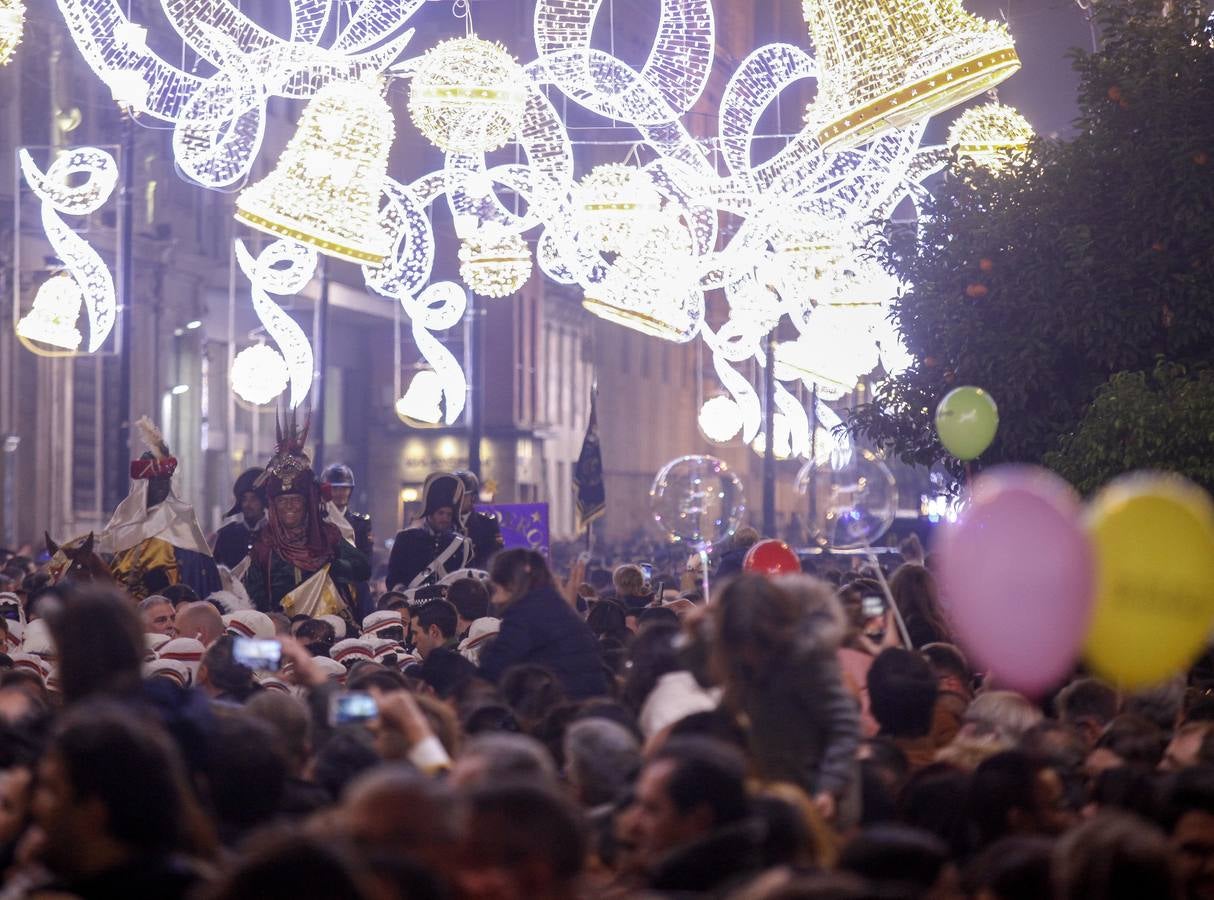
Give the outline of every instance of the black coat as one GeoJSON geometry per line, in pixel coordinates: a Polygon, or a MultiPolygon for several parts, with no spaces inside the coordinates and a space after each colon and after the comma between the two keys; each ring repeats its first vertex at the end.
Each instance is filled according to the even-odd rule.
{"type": "Polygon", "coordinates": [[[251,529],[240,519],[223,526],[217,531],[213,553],[215,563],[232,570],[248,555],[259,531],[251,529]]]}
{"type": "Polygon", "coordinates": [[[423,526],[406,529],[397,534],[389,560],[387,585],[390,589],[402,586],[407,589],[414,578],[431,564],[457,538],[463,540],[464,546],[452,554],[437,573],[437,580],[462,568],[466,568],[472,552],[471,542],[454,533],[440,535],[423,526]]]}
{"type": "Polygon", "coordinates": [[[354,546],[371,560],[373,550],[372,531],[372,522],[369,514],[353,512],[347,509],[344,514],[352,528],[355,535],[354,546]]]}
{"type": "Polygon", "coordinates": [[[473,555],[468,567],[486,571],[491,557],[502,549],[504,544],[499,520],[487,514],[474,510],[468,516],[464,524],[464,531],[473,544],[473,555]]]}
{"type": "Polygon", "coordinates": [[[508,668],[521,664],[545,666],[556,674],[571,699],[580,699],[607,694],[608,686],[596,640],[586,623],[553,587],[531,591],[507,607],[503,615],[498,637],[480,653],[481,675],[495,683],[508,668]]]}

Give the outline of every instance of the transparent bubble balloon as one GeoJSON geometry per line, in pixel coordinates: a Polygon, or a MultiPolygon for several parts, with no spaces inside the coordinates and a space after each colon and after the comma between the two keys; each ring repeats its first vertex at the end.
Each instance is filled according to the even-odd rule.
{"type": "Polygon", "coordinates": [[[847,454],[835,453],[817,463],[808,463],[797,476],[797,489],[809,498],[810,525],[813,536],[819,544],[830,549],[843,550],[862,548],[875,544],[892,526],[898,509],[898,489],[896,481],[887,465],[871,451],[857,448],[847,454]]]}
{"type": "Polygon", "coordinates": [[[654,520],[673,542],[684,543],[695,549],[707,549],[731,536],[739,526],[745,511],[745,500],[742,482],[721,459],[705,455],[689,455],[673,460],[665,465],[656,476],[650,492],[654,520]]]}

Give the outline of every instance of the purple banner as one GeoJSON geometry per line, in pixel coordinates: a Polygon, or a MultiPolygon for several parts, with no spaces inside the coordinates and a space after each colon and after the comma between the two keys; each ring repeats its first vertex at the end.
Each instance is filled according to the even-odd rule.
{"type": "Polygon", "coordinates": [[[478,504],[478,510],[499,520],[504,544],[506,549],[519,547],[537,551],[547,557],[549,552],[549,507],[547,503],[531,503],[529,504],[478,504]]]}

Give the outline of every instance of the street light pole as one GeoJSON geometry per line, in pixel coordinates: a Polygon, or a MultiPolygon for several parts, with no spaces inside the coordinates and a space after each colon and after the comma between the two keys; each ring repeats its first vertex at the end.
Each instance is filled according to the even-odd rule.
{"type": "Polygon", "coordinates": [[[774,340],[769,334],[765,339],[764,418],[765,441],[762,468],[763,504],[763,536],[769,538],[775,537],[776,525],[776,493],[774,439],[775,387],[774,368],[774,340]]]}
{"type": "Polygon", "coordinates": [[[133,303],[133,274],[134,232],[133,209],[135,140],[134,110],[127,110],[122,114],[121,155],[119,186],[119,209],[120,229],[117,248],[116,290],[120,301],[119,313],[122,345],[119,354],[119,425],[112,468],[114,478],[111,499],[116,503],[126,492],[129,475],[129,456],[131,448],[132,410],[133,303]]]}
{"type": "Polygon", "coordinates": [[[469,394],[467,405],[468,445],[467,456],[467,467],[477,478],[481,479],[481,449],[483,434],[483,415],[484,369],[482,340],[483,330],[480,318],[485,312],[477,305],[475,292],[466,289],[465,367],[468,374],[469,394]]]}

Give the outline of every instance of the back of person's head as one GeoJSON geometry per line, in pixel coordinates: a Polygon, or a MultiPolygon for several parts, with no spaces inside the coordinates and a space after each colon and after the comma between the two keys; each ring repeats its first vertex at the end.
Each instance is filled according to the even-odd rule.
{"type": "Polygon", "coordinates": [[[791,593],[776,585],[773,580],[758,575],[742,574],[728,581],[719,592],[711,609],[718,639],[713,642],[712,667],[716,676],[727,688],[735,690],[748,686],[757,678],[780,669],[799,638],[804,615],[803,605],[791,593]]]}
{"type": "Polygon", "coordinates": [[[532,782],[507,781],[500,783],[483,783],[468,794],[469,821],[462,858],[466,869],[509,873],[513,886],[512,896],[557,896],[567,892],[581,873],[586,853],[586,841],[581,819],[566,799],[550,785],[532,782]]]}
{"type": "Polygon", "coordinates": [[[115,588],[86,585],[74,593],[59,613],[48,622],[58,654],[58,669],[60,688],[65,703],[73,703],[90,696],[130,694],[139,688],[145,645],[141,623],[129,599],[115,588]]]}
{"type": "Polygon", "coordinates": [[[314,656],[327,656],[331,648],[336,642],[336,633],[332,624],[321,619],[308,619],[299,623],[295,629],[295,636],[300,643],[304,644],[309,653],[314,656]]]}
{"type": "Polygon", "coordinates": [[[913,773],[903,787],[897,802],[899,820],[908,825],[935,835],[951,847],[959,849],[963,846],[965,805],[969,787],[969,778],[965,772],[942,763],[935,763],[913,773]]]}
{"type": "Polygon", "coordinates": [[[436,599],[427,602],[413,610],[414,628],[427,632],[432,626],[437,628],[444,640],[449,640],[455,636],[458,625],[458,613],[455,606],[446,600],[436,599]]]}
{"type": "Polygon", "coordinates": [[[839,869],[860,875],[880,889],[904,889],[914,896],[926,895],[936,886],[949,861],[948,848],[938,837],[908,826],[891,823],[871,826],[849,842],[840,855],[839,869]]]}
{"type": "Polygon", "coordinates": [[[954,678],[964,685],[968,685],[971,678],[971,671],[967,660],[959,648],[950,643],[934,642],[923,646],[919,651],[927,661],[933,672],[938,679],[948,677],[954,678]]]}
{"type": "Polygon", "coordinates": [[[1214,768],[1206,767],[1193,767],[1180,771],[1171,777],[1162,798],[1162,812],[1161,823],[1170,832],[1174,832],[1181,820],[1187,813],[1197,813],[1209,818],[1214,818],[1214,768]]]}
{"type": "Polygon", "coordinates": [[[968,705],[962,720],[980,734],[991,734],[1010,743],[1016,743],[1026,731],[1044,718],[1042,711],[1022,695],[1012,691],[1000,690],[981,693],[968,705]]]}
{"type": "Polygon", "coordinates": [[[482,732],[466,743],[452,770],[452,781],[462,787],[511,781],[532,781],[556,783],[557,771],[550,754],[540,742],[526,735],[503,732],[482,732]]]}
{"type": "Polygon", "coordinates": [[[614,600],[600,600],[592,606],[587,616],[587,624],[591,631],[599,638],[610,637],[625,639],[629,637],[630,633],[627,627],[627,613],[623,606],[614,600]]]}
{"type": "Polygon", "coordinates": [[[650,607],[641,611],[637,618],[638,628],[642,629],[651,625],[660,624],[677,626],[680,622],[678,615],[674,610],[667,607],[650,607]]]}
{"type": "Polygon", "coordinates": [[[1116,716],[1109,724],[1097,740],[1095,748],[1109,751],[1126,765],[1155,769],[1162,759],[1169,739],[1151,720],[1140,715],[1126,713],[1116,716]]]}
{"type": "Polygon", "coordinates": [[[1140,715],[1150,720],[1162,731],[1171,731],[1179,719],[1183,706],[1186,688],[1184,676],[1178,675],[1156,685],[1136,691],[1125,698],[1122,712],[1140,715]]]}
{"type": "Polygon", "coordinates": [[[728,745],[742,752],[748,750],[748,736],[746,731],[734,716],[720,709],[695,713],[686,716],[674,723],[669,732],[669,738],[706,738],[728,745]]]}
{"type": "Polygon", "coordinates": [[[488,702],[475,705],[464,714],[462,723],[464,732],[469,737],[485,733],[498,732],[517,733],[522,730],[511,709],[503,703],[488,702]]]}
{"type": "Polygon", "coordinates": [[[889,580],[890,593],[899,611],[908,622],[914,620],[926,624],[937,637],[937,641],[948,640],[949,629],[940,608],[935,577],[924,565],[906,563],[899,567],[889,580]]]}
{"type": "Polygon", "coordinates": [[[347,785],[364,772],[379,764],[381,760],[375,748],[372,736],[364,727],[349,727],[338,730],[317,750],[312,779],[319,785],[335,800],[341,797],[347,785]]]}
{"type": "Polygon", "coordinates": [[[1018,835],[998,840],[972,860],[965,873],[964,886],[969,894],[992,900],[1044,900],[1052,894],[1050,866],[1053,841],[1042,836],[1018,835]]]}
{"type": "Polygon", "coordinates": [[[182,842],[187,800],[183,766],[174,745],[161,730],[108,701],[91,700],[68,711],[58,722],[47,755],[61,766],[75,804],[94,798],[105,808],[105,827],[109,836],[139,856],[171,852],[182,842]]]}
{"type": "Polygon", "coordinates": [[[603,718],[592,718],[573,722],[564,733],[564,753],[567,776],[580,803],[588,808],[613,802],[630,785],[641,765],[640,747],[635,736],[624,726],[603,718]]]}
{"type": "Polygon", "coordinates": [[[513,548],[496,553],[491,563],[490,575],[492,583],[504,589],[511,600],[515,600],[532,591],[552,587],[554,583],[551,573],[543,556],[535,551],[522,548],[513,548]]]}
{"type": "Polygon", "coordinates": [[[897,737],[920,737],[929,733],[938,692],[937,681],[926,661],[921,656],[900,648],[887,648],[874,659],[867,676],[871,712],[884,733],[897,737]]]}
{"type": "Polygon", "coordinates": [[[376,611],[391,610],[401,610],[409,608],[408,598],[402,593],[398,591],[388,591],[379,597],[376,603],[376,611]]]}
{"type": "Polygon", "coordinates": [[[670,764],[670,775],[666,783],[666,790],[672,804],[679,813],[685,815],[705,806],[711,815],[713,829],[740,821],[748,815],[750,808],[745,782],[746,764],[742,753],[728,744],[709,738],[689,737],[671,737],[647,762],[647,767],[659,764],[670,764]]]}
{"type": "Polygon", "coordinates": [[[279,735],[272,726],[243,711],[233,710],[216,717],[208,749],[206,775],[208,800],[221,828],[221,835],[230,841],[251,828],[269,821],[277,815],[285,791],[287,762],[279,735]]]}
{"type": "Polygon", "coordinates": [[[489,594],[484,582],[475,578],[462,578],[453,582],[448,588],[446,598],[456,609],[460,618],[466,621],[474,621],[489,615],[489,594]]]}
{"type": "Polygon", "coordinates": [[[977,840],[984,846],[1010,833],[1013,829],[1011,818],[1014,810],[1032,810],[1035,803],[1038,774],[1048,766],[1045,762],[1015,750],[999,753],[981,762],[974,771],[966,804],[967,816],[974,827],[977,840]]]}
{"type": "Polygon", "coordinates": [[[658,681],[662,676],[682,669],[676,642],[680,634],[679,626],[666,623],[655,623],[642,628],[628,647],[628,661],[625,680],[621,690],[621,699],[634,713],[639,711],[658,681]]]}
{"type": "Polygon", "coordinates": [[[643,572],[639,566],[632,564],[624,564],[615,569],[612,576],[612,583],[619,597],[639,597],[646,594],[645,577],[643,572]]]}
{"type": "Polygon", "coordinates": [[[206,644],[225,632],[222,615],[210,602],[190,602],[179,608],[176,615],[176,628],[179,636],[197,639],[206,644]]]}
{"type": "Polygon", "coordinates": [[[219,693],[229,695],[242,703],[257,689],[252,670],[236,661],[233,651],[235,638],[230,635],[223,635],[212,644],[203,655],[199,677],[219,693]]]}
{"type": "Polygon", "coordinates": [[[1059,692],[1055,701],[1059,719],[1064,722],[1079,724],[1090,721],[1102,728],[1110,722],[1118,714],[1119,698],[1115,689],[1106,683],[1095,678],[1081,678],[1070,683],[1059,692]]]}
{"type": "Polygon", "coordinates": [[[1167,841],[1162,832],[1148,821],[1124,813],[1103,812],[1064,835],[1054,848],[1051,868],[1055,900],[1086,900],[1097,897],[1103,900],[1137,900],[1147,897],[1163,900],[1178,900],[1182,893],[1167,841]]]}
{"type": "Polygon", "coordinates": [[[732,546],[736,549],[748,549],[760,541],[760,534],[756,529],[750,526],[741,526],[734,534],[732,540],[732,546]]]}
{"type": "Polygon", "coordinates": [[[189,603],[198,602],[200,599],[196,592],[188,585],[184,583],[180,583],[173,585],[168,585],[161,590],[161,594],[175,606],[185,603],[189,603]]]}
{"type": "Polygon", "coordinates": [[[531,664],[522,664],[511,667],[503,673],[499,682],[500,695],[526,729],[542,721],[553,708],[566,701],[566,696],[562,683],[552,670],[543,666],[531,664]]]}
{"type": "Polygon", "coordinates": [[[276,691],[262,691],[251,698],[245,708],[250,716],[271,726],[277,734],[280,748],[285,755],[290,773],[299,775],[311,754],[312,743],[311,738],[312,721],[308,708],[299,698],[276,691]]]}
{"type": "Polygon", "coordinates": [[[1087,747],[1082,734],[1072,726],[1053,719],[1044,719],[1025,731],[1016,748],[1030,755],[1046,759],[1057,768],[1068,772],[1078,770],[1082,765],[1087,754],[1087,747]]]}
{"type": "Polygon", "coordinates": [[[475,665],[455,650],[440,647],[431,651],[421,665],[410,668],[409,673],[429,685],[437,697],[445,700],[452,697],[464,689],[468,682],[478,677],[478,670],[475,665]]]}
{"type": "Polygon", "coordinates": [[[266,831],[251,838],[238,859],[218,880],[201,894],[202,900],[358,900],[373,896],[372,889],[359,872],[360,865],[342,850],[338,842],[302,829],[266,831]]]}
{"type": "Polygon", "coordinates": [[[1162,787],[1166,775],[1140,766],[1123,765],[1105,769],[1097,773],[1090,783],[1087,796],[1088,807],[1100,810],[1118,810],[1134,814],[1153,821],[1160,818],[1162,810],[1162,787]]]}

